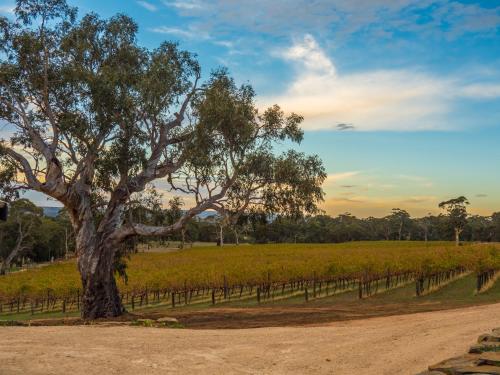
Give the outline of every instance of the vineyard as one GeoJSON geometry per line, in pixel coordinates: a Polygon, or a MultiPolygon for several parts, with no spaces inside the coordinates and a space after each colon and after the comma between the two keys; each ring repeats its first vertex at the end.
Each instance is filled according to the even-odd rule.
{"type": "MultiPolygon", "coordinates": [[[[250,245],[194,248],[173,253],[141,253],[132,255],[128,262],[127,280],[119,278],[118,283],[123,303],[130,310],[153,305],[178,306],[204,304],[214,305],[234,300],[251,300],[261,304],[269,300],[299,297],[306,300],[354,290],[360,299],[405,285],[415,284],[415,296],[421,296],[432,292],[460,277],[474,273],[477,279],[477,294],[487,290],[498,277],[500,268],[500,245],[494,244],[456,246],[445,242],[430,243],[414,242],[357,242],[344,244],[308,244],[250,245]]],[[[80,282],[74,261],[67,261],[23,272],[15,273],[0,277],[0,314],[55,312],[67,312],[79,310],[81,302],[80,282]]]]}

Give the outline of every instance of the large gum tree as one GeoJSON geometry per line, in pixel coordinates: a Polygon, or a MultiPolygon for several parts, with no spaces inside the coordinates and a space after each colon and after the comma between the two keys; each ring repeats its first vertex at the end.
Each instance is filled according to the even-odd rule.
{"type": "MultiPolygon", "coordinates": [[[[16,20],[0,19],[0,120],[15,132],[0,144],[0,168],[17,188],[38,191],[62,203],[68,212],[75,235],[78,264],[83,290],[82,317],[89,319],[117,316],[124,312],[114,276],[120,246],[133,236],[162,236],[181,230],[189,220],[204,210],[220,207],[232,189],[239,189],[248,179],[259,160],[273,165],[273,158],[284,160],[273,148],[279,141],[300,142],[302,135],[299,125],[303,118],[294,114],[287,116],[276,105],[260,113],[255,107],[253,90],[247,84],[238,88],[224,70],[216,71],[202,84],[199,64],[194,56],[172,43],[165,42],[152,51],[137,44],[137,25],[128,17],[120,14],[105,20],[92,13],[78,19],[76,10],[62,0],[17,0],[16,20]],[[135,194],[139,194],[158,179],[170,189],[192,194],[194,204],[169,226],[151,226],[132,222],[125,213],[135,194]]],[[[294,170],[308,172],[280,180],[285,173],[266,168],[264,182],[283,193],[278,204],[293,206],[290,211],[312,211],[323,196],[321,186],[326,174],[320,160],[295,152],[288,160],[294,170]],[[302,195],[295,200],[294,192],[302,195]]]]}

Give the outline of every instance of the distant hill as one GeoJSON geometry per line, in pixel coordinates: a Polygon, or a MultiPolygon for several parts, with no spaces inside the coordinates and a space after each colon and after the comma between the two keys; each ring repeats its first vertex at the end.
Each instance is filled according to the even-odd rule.
{"type": "Polygon", "coordinates": [[[56,217],[62,208],[63,207],[40,207],[44,210],[43,211],[44,216],[51,217],[56,217]]]}
{"type": "Polygon", "coordinates": [[[216,212],[212,211],[205,211],[201,213],[196,216],[201,219],[206,219],[211,217],[215,217],[219,215],[216,212]]]}

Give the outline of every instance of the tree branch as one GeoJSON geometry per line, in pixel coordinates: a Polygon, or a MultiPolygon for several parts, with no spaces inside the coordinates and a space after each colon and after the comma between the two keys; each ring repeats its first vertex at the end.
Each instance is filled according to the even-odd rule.
{"type": "Polygon", "coordinates": [[[204,200],[194,207],[189,210],[175,223],[169,226],[151,226],[140,224],[130,224],[117,229],[110,237],[110,239],[118,243],[128,237],[136,235],[143,236],[160,236],[169,234],[181,230],[187,223],[191,219],[200,213],[208,209],[216,209],[216,203],[221,199],[223,199],[227,191],[235,181],[237,177],[237,172],[226,183],[226,184],[218,193],[213,195],[209,198],[204,200]]]}
{"type": "Polygon", "coordinates": [[[8,156],[14,161],[14,163],[18,165],[18,169],[22,170],[25,176],[27,181],[30,188],[40,191],[42,191],[41,185],[42,186],[41,182],[37,179],[33,170],[30,165],[29,161],[22,155],[11,148],[4,145],[2,145],[3,150],[6,154],[8,156]]]}

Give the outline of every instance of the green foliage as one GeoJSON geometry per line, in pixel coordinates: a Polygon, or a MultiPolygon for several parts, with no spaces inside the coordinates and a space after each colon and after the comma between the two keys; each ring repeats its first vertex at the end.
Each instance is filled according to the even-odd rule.
{"type": "Polygon", "coordinates": [[[19,196],[19,190],[15,183],[16,168],[9,160],[5,158],[5,155],[2,155],[2,149],[0,144],[0,199],[7,201],[11,201],[17,199],[19,196]]]}
{"type": "Polygon", "coordinates": [[[10,204],[10,210],[9,219],[4,223],[0,223],[0,258],[5,259],[10,253],[16,244],[19,234],[20,227],[24,231],[23,250],[14,260],[15,263],[20,264],[23,257],[28,258],[35,262],[48,261],[53,257],[57,259],[65,255],[67,239],[69,249],[74,249],[74,243],[72,239],[65,236],[71,235],[70,223],[64,220],[64,213],[57,218],[51,218],[43,217],[43,210],[35,205],[27,199],[20,199],[10,204]]]}
{"type": "Polygon", "coordinates": [[[463,231],[467,223],[467,215],[468,217],[466,206],[470,204],[466,197],[462,196],[439,203],[439,208],[446,210],[448,214],[449,224],[455,231],[455,236],[457,244],[458,245],[460,235],[463,231]]]}
{"type": "Polygon", "coordinates": [[[11,252],[16,247],[21,231],[24,238],[22,243],[23,251],[19,256],[30,255],[33,248],[36,242],[36,228],[40,226],[42,210],[26,199],[21,199],[11,203],[9,217],[7,221],[3,223],[0,223],[0,257],[5,260],[11,252]]]}

